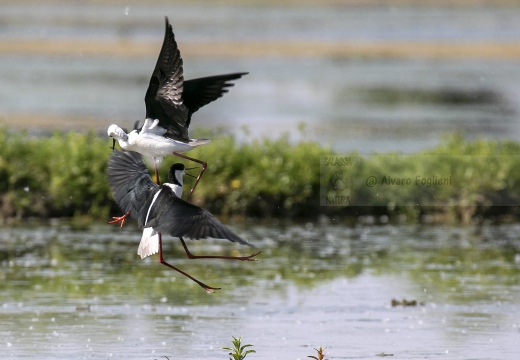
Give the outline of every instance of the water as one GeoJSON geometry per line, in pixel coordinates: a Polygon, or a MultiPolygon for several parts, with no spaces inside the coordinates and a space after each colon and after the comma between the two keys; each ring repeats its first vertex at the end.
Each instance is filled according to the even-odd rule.
{"type": "Polygon", "coordinates": [[[394,150],[410,152],[436,145],[444,132],[463,131],[468,137],[505,138],[518,139],[519,129],[520,74],[516,57],[441,57],[415,56],[413,46],[406,57],[315,54],[258,53],[254,44],[302,44],[312,50],[314,44],[341,43],[365,44],[373,42],[396,45],[408,42],[420,44],[517,44],[520,37],[520,6],[344,6],[334,5],[306,6],[218,4],[160,4],[42,3],[30,5],[9,2],[1,5],[0,19],[2,39],[34,39],[40,41],[90,41],[94,43],[136,41],[157,44],[157,49],[137,56],[123,56],[111,53],[91,55],[75,52],[62,54],[41,50],[28,54],[17,52],[0,52],[0,123],[28,128],[35,132],[52,127],[75,129],[92,128],[102,133],[112,123],[132,125],[134,121],[144,117],[144,94],[163,36],[163,16],[169,15],[182,50],[187,44],[196,45],[245,42],[252,50],[241,55],[217,56],[208,51],[200,55],[184,51],[186,78],[233,71],[250,71],[224,98],[199,111],[194,118],[192,125],[210,129],[221,128],[244,139],[289,132],[294,140],[306,138],[330,145],[338,152],[357,151],[363,153],[394,150]],[[305,124],[305,132],[298,131],[299,124],[305,124]],[[249,129],[249,137],[243,134],[244,126],[249,129]]]}
{"type": "MultiPolygon", "coordinates": [[[[126,224],[124,229],[102,225],[85,230],[74,230],[64,225],[45,227],[4,228],[0,236],[0,350],[3,358],[46,359],[159,359],[164,358],[223,359],[228,357],[220,347],[230,345],[231,336],[243,336],[243,342],[252,344],[257,352],[247,358],[302,359],[314,354],[313,348],[324,346],[329,358],[372,359],[382,353],[402,359],[432,358],[453,359],[517,359],[520,339],[520,245],[518,224],[463,227],[417,225],[309,224],[236,225],[232,228],[263,250],[257,263],[216,260],[187,260],[177,241],[167,237],[165,251],[167,260],[210,285],[223,288],[211,295],[190,281],[157,262],[156,256],[143,261],[135,254],[140,236],[137,230],[126,224]],[[391,299],[417,300],[418,306],[391,306],[391,299]]],[[[221,241],[200,241],[187,244],[195,254],[248,253],[249,249],[221,241]]]]}

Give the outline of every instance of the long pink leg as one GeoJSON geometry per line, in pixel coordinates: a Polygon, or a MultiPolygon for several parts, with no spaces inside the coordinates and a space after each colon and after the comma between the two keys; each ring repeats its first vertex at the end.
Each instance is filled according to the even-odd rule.
{"type": "Polygon", "coordinates": [[[192,161],[198,163],[202,165],[202,169],[200,173],[196,179],[194,184],[186,200],[187,201],[189,201],[200,179],[205,171],[207,167],[207,163],[203,161],[189,157],[185,155],[175,152],[172,154],[175,155],[184,159],[192,161]]]}
{"type": "Polygon", "coordinates": [[[257,261],[257,259],[253,259],[253,258],[261,253],[261,251],[258,252],[248,256],[240,256],[236,257],[228,256],[215,256],[207,255],[199,256],[191,254],[185,243],[185,242],[181,236],[180,239],[188,258],[191,259],[224,259],[231,260],[252,261],[257,261]]]}
{"type": "Polygon", "coordinates": [[[162,236],[160,232],[158,233],[159,243],[159,259],[160,263],[173,269],[174,270],[187,277],[209,292],[212,293],[216,290],[220,290],[222,288],[219,288],[211,287],[201,282],[185,272],[181,270],[166,262],[163,257],[162,252],[162,236]]]}

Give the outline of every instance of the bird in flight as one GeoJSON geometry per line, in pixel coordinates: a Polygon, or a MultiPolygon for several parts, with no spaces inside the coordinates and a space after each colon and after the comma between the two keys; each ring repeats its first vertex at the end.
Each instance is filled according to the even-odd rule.
{"type": "Polygon", "coordinates": [[[255,257],[261,252],[246,256],[221,256],[207,255],[199,256],[191,254],[187,247],[183,237],[191,238],[195,240],[209,238],[223,239],[249,246],[254,247],[225,226],[209,212],[180,198],[185,170],[184,164],[177,163],[170,167],[168,182],[161,185],[154,183],[149,174],[141,155],[135,152],[115,150],[110,156],[108,167],[108,174],[110,186],[115,200],[120,208],[137,221],[139,227],[144,229],[138,250],[138,254],[143,258],[159,252],[159,262],[186,276],[210,292],[219,289],[207,285],[194,278],[190,275],[168,263],[164,260],[162,252],[162,233],[168,234],[174,237],[179,237],[182,245],[189,259],[222,259],[248,261],[256,261],[255,257]]]}

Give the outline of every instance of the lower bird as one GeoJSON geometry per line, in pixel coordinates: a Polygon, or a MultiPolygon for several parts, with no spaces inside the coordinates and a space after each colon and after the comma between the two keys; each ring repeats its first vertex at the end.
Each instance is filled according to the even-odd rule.
{"type": "Polygon", "coordinates": [[[184,241],[183,237],[194,239],[214,238],[224,239],[246,245],[252,246],[225,226],[209,212],[180,198],[185,170],[184,164],[175,164],[170,167],[168,183],[158,185],[152,181],[141,155],[135,152],[116,151],[111,154],[108,166],[109,181],[115,200],[119,207],[137,221],[139,227],[144,229],[138,253],[142,258],[159,252],[159,262],[186,276],[209,292],[220,289],[206,285],[190,275],[168,263],[163,259],[162,250],[162,233],[168,234],[174,237],[179,237],[189,259],[208,258],[214,258],[247,261],[255,261],[254,257],[261,252],[246,256],[197,256],[190,253],[184,241]]]}

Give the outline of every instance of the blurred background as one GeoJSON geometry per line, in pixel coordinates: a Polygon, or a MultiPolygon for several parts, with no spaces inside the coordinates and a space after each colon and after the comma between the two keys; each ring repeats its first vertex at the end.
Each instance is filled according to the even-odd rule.
{"type": "MultiPolygon", "coordinates": [[[[520,342],[520,225],[515,219],[501,222],[490,216],[459,216],[457,209],[467,213],[477,208],[480,183],[493,196],[507,183],[508,194],[518,195],[517,143],[468,146],[452,140],[438,152],[445,155],[457,148],[474,166],[440,160],[432,166],[444,165],[468,175],[467,181],[441,191],[449,218],[446,222],[420,221],[420,206],[405,206],[395,221],[386,215],[360,216],[353,220],[332,216],[317,216],[315,200],[319,157],[328,153],[416,152],[442,143],[443,134],[457,132],[468,138],[520,140],[520,3],[512,0],[342,0],[92,1],[0,1],[0,128],[0,148],[0,213],[16,218],[16,226],[1,226],[0,243],[0,357],[16,359],[226,359],[230,336],[240,336],[257,351],[246,359],[305,359],[321,346],[326,347],[326,359],[371,359],[389,354],[401,359],[517,359],[520,342]],[[165,259],[209,285],[223,288],[211,296],[185,277],[159,264],[155,255],[142,261],[136,253],[141,231],[130,221],[122,228],[108,225],[109,190],[105,174],[110,142],[105,131],[112,122],[128,128],[145,117],[144,95],[163,40],[165,15],[169,17],[183,57],[185,79],[231,72],[249,72],[221,99],[199,110],[192,119],[194,132],[224,132],[251,146],[238,147],[226,137],[202,150],[211,170],[196,190],[223,198],[241,211],[264,201],[267,220],[250,217],[226,225],[262,250],[256,263],[188,259],[176,239],[164,237],[165,259]],[[313,216],[312,220],[276,216],[283,205],[290,209],[298,198],[313,216]],[[490,165],[488,154],[503,147],[507,158],[503,167],[490,165]],[[269,143],[265,137],[278,139],[285,132],[295,147],[282,140],[269,143]],[[46,138],[56,129],[80,131],[46,138]],[[72,221],[52,219],[65,213],[72,221]],[[11,129],[22,129],[39,141],[11,129]],[[45,217],[43,225],[31,219],[45,217]],[[297,140],[317,141],[323,146],[297,140]]],[[[188,247],[197,255],[249,255],[250,249],[219,240],[190,241],[188,247]]],[[[385,170],[385,157],[374,155],[373,168],[365,167],[365,176],[385,170]]],[[[206,204],[222,211],[223,199],[206,204]]],[[[406,189],[394,188],[398,200],[406,189]]]]}
{"type": "Polygon", "coordinates": [[[441,134],[452,131],[463,132],[469,139],[477,137],[518,139],[520,127],[520,72],[517,67],[520,53],[520,8],[515,1],[319,1],[285,1],[105,1],[3,1],[0,9],[0,124],[10,127],[25,128],[36,134],[55,128],[104,131],[112,123],[131,126],[135,120],[144,118],[144,95],[163,39],[165,15],[170,19],[185,62],[185,79],[215,74],[240,71],[250,71],[224,98],[199,111],[192,122],[194,127],[220,129],[241,136],[247,133],[254,137],[289,132],[292,139],[304,138],[331,145],[338,152],[355,150],[364,153],[393,150],[412,152],[438,143],[441,134]]]}

